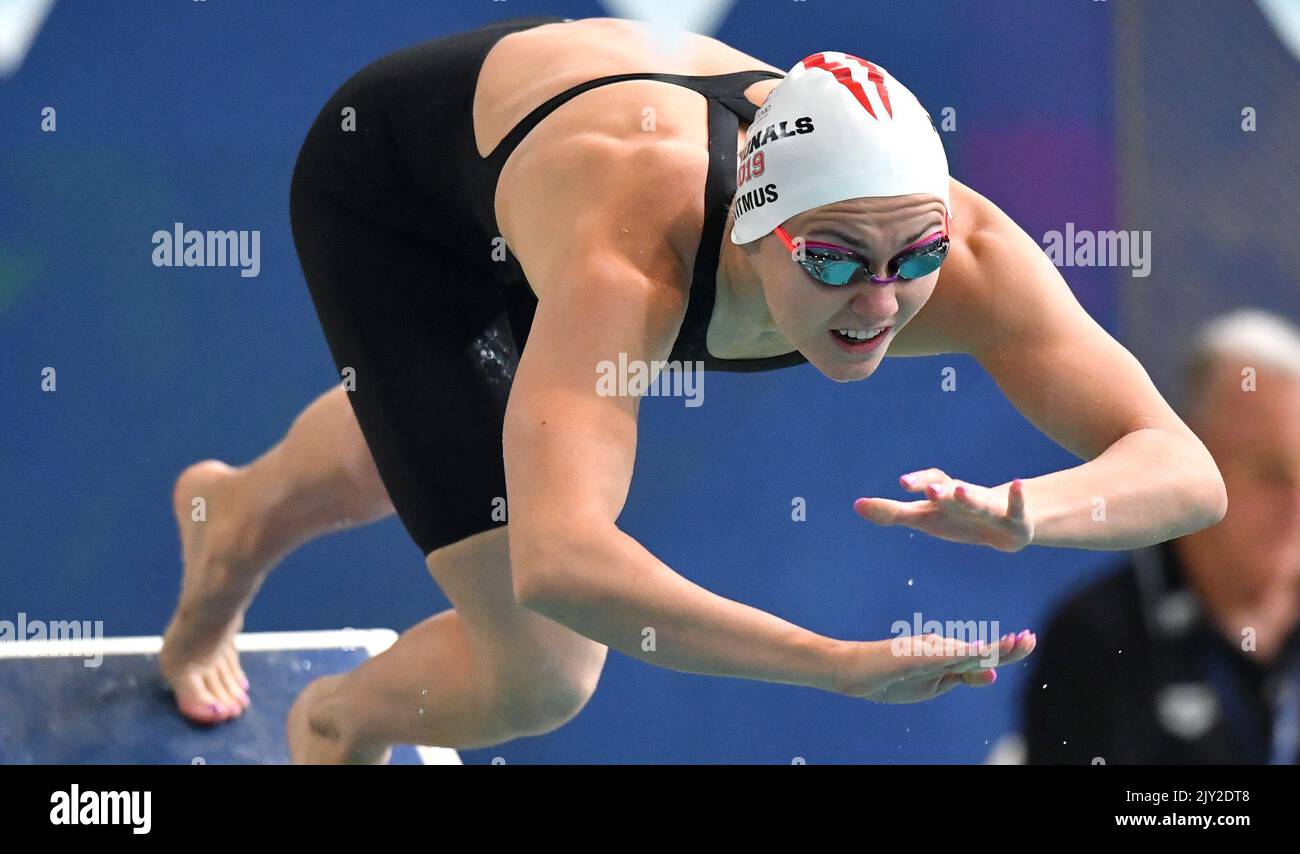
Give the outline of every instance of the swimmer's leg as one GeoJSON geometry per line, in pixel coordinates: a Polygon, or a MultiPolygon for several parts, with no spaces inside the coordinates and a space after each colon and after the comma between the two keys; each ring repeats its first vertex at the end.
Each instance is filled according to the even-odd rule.
{"type": "Polygon", "coordinates": [[[454,607],[406,631],[391,648],[345,675],[324,677],[311,683],[294,704],[287,721],[291,756],[297,763],[383,762],[392,744],[419,744],[461,748],[485,747],[524,735],[537,735],[557,728],[577,714],[594,692],[608,649],[516,603],[512,589],[506,528],[497,528],[430,553],[425,562],[454,607]]]}
{"type": "Polygon", "coordinates": [[[248,466],[233,468],[213,459],[193,464],[176,479],[172,502],[180,530],[183,568],[180,602],[166,632],[160,660],[163,675],[173,689],[181,713],[198,722],[216,722],[236,716],[248,705],[247,681],[239,666],[232,639],[242,626],[243,615],[266,575],[290,550],[323,533],[362,525],[385,517],[394,511],[354,416],[346,391],[340,385],[322,395],[298,416],[285,438],[248,466]]]}

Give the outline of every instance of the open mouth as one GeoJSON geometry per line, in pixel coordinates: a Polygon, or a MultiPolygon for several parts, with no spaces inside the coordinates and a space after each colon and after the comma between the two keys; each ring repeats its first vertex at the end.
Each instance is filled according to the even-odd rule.
{"type": "Polygon", "coordinates": [[[885,338],[887,333],[891,326],[887,325],[864,330],[860,329],[836,329],[830,330],[830,335],[842,349],[852,353],[864,353],[875,349],[885,338]]]}

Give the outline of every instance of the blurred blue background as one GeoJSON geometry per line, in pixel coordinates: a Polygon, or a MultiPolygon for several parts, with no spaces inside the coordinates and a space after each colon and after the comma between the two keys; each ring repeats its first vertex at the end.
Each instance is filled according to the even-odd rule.
{"type": "MultiPolygon", "coordinates": [[[[103,619],[110,635],[158,634],[179,590],[178,542],[168,503],[174,475],[205,456],[246,463],[283,435],[295,414],[337,379],[314,315],[291,242],[287,206],[291,168],[308,125],[334,89],[362,65],[395,48],[503,18],[542,13],[581,17],[606,14],[596,2],[266,2],[58,3],[20,71],[0,85],[0,405],[5,451],[0,457],[0,618],[103,619]],[[262,274],[242,279],[234,269],[155,269],[150,235],[178,220],[194,228],[261,229],[262,274]],[[58,369],[57,393],[40,391],[44,366],[58,369]],[[57,133],[39,129],[44,106],[57,108],[57,133]]],[[[1003,631],[1042,627],[1051,602],[1115,560],[1110,554],[1034,548],[1012,556],[868,525],[850,507],[859,495],[900,496],[899,474],[935,465],[962,479],[991,484],[1068,467],[1077,462],[1017,415],[974,361],[958,356],[888,361],[867,383],[836,385],[808,366],[763,375],[708,375],[704,407],[648,399],[634,485],[621,525],[684,576],[833,637],[886,638],[895,619],[998,620],[1003,631]],[[795,496],[808,500],[807,522],[789,520],[795,496]],[[956,368],[957,391],[941,391],[941,370],[956,368]]],[[[910,86],[936,117],[953,107],[957,130],[943,134],[954,175],[1001,206],[1036,239],[1050,229],[1144,227],[1117,221],[1112,3],[1023,0],[742,2],[722,22],[719,38],[783,69],[817,50],[845,50],[877,60],[910,86]]],[[[958,690],[927,704],[888,708],[801,689],[673,673],[612,654],[597,696],[575,721],[554,734],[464,754],[466,761],[556,762],[977,762],[1016,722],[1024,665],[1012,666],[992,690],[958,690]]],[[[248,631],[410,625],[447,606],[399,524],[393,520],[310,543],[274,572],[247,618],[248,631]]],[[[1120,271],[1072,268],[1066,278],[1089,313],[1117,335],[1120,271]]]]}

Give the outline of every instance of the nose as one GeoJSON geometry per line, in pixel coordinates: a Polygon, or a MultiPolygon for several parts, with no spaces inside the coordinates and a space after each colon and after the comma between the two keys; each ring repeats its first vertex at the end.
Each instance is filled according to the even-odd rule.
{"type": "Polygon", "coordinates": [[[874,283],[868,286],[855,288],[856,292],[850,301],[849,306],[854,313],[869,320],[875,321],[896,316],[899,310],[894,286],[891,281],[882,284],[874,283]]]}

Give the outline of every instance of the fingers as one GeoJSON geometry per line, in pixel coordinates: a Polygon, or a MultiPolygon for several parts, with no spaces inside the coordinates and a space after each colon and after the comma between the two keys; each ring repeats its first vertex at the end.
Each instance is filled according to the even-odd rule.
{"type": "Polygon", "coordinates": [[[1019,478],[1012,480],[1008,494],[1008,500],[1007,515],[1012,518],[1017,519],[1022,519],[1025,515],[1025,501],[1023,481],[1019,478]]]}
{"type": "Polygon", "coordinates": [[[934,484],[944,483],[952,479],[941,470],[936,468],[930,468],[903,475],[900,479],[900,484],[907,490],[911,492],[919,492],[934,484]]]}
{"type": "Polygon", "coordinates": [[[964,684],[982,686],[994,684],[996,676],[989,675],[996,668],[1013,664],[1026,658],[1036,648],[1036,636],[1028,629],[1017,634],[1013,633],[1004,635],[993,643],[970,642],[966,643],[936,635],[929,635],[915,639],[912,654],[920,656],[945,671],[945,675],[960,677],[964,684]]]}
{"type": "Polygon", "coordinates": [[[1025,658],[1033,652],[1036,647],[1037,641],[1036,635],[1027,629],[1015,636],[1015,643],[1011,651],[999,656],[998,666],[1017,662],[1025,658]]]}
{"type": "Polygon", "coordinates": [[[918,504],[923,506],[926,502],[902,502],[889,499],[864,497],[856,500],[854,504],[854,511],[867,520],[885,526],[899,524],[906,524],[919,510],[918,504]]]}
{"type": "Polygon", "coordinates": [[[946,485],[937,486],[927,490],[927,495],[941,503],[988,518],[998,517],[1002,515],[1002,510],[987,488],[970,484],[957,480],[952,480],[946,485]]]}
{"type": "Polygon", "coordinates": [[[978,644],[967,644],[967,655],[975,657],[977,668],[969,668],[960,672],[969,673],[1009,665],[1025,659],[1036,648],[1036,636],[1029,630],[1024,630],[1017,634],[1008,634],[1001,637],[995,645],[991,644],[982,647],[978,644]]]}
{"type": "Polygon", "coordinates": [[[996,683],[998,677],[996,669],[988,668],[979,669],[960,674],[960,678],[965,685],[972,687],[985,687],[990,686],[996,683]]]}
{"type": "Polygon", "coordinates": [[[1000,515],[1001,511],[990,499],[987,489],[953,479],[940,469],[932,468],[901,476],[900,482],[906,490],[913,492],[923,492],[928,499],[946,505],[975,512],[985,516],[1000,515]]]}
{"type": "Polygon", "coordinates": [[[997,661],[992,667],[979,667],[958,673],[949,673],[944,678],[955,677],[971,688],[987,688],[997,681],[997,667],[1004,667],[1019,661],[1032,652],[1037,644],[1037,639],[1029,629],[1009,637],[1011,641],[1002,638],[998,651],[1009,650],[998,656],[997,661]]]}
{"type": "Polygon", "coordinates": [[[1025,501],[1023,481],[1017,478],[1011,482],[1005,506],[990,489],[952,478],[940,469],[931,468],[903,475],[900,479],[902,486],[910,492],[923,492],[928,499],[950,507],[967,510],[988,518],[1005,516],[1019,521],[1025,517],[1025,501]]]}

